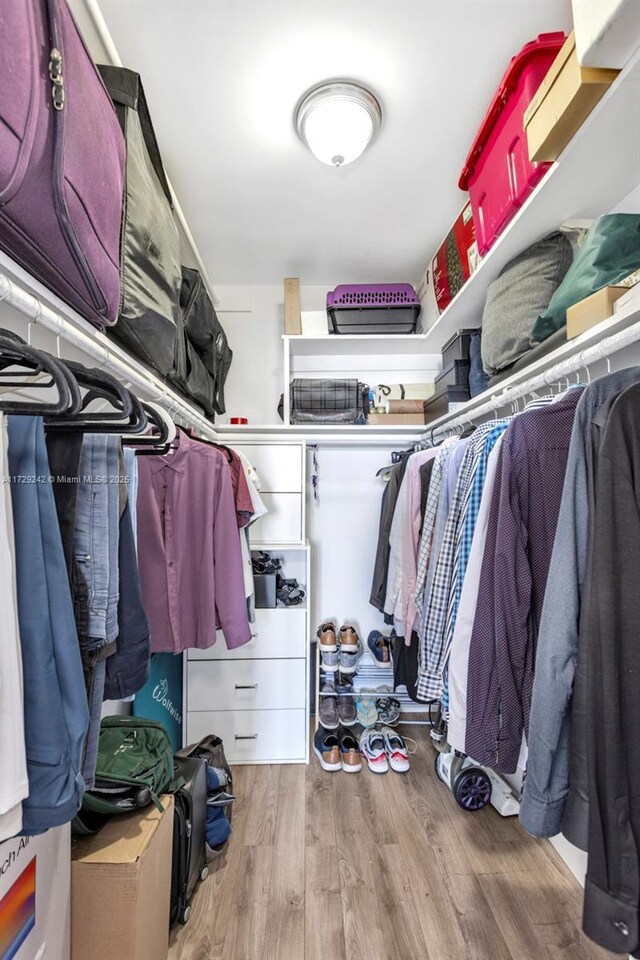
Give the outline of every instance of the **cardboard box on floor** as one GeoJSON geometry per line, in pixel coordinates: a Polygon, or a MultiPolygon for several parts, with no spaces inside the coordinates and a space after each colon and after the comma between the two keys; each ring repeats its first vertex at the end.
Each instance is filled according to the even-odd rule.
{"type": "Polygon", "coordinates": [[[619,70],[583,67],[578,63],[574,34],[571,33],[558,54],[524,114],[524,124],[527,134],[530,161],[543,162],[555,161],[576,133],[618,74],[619,70]]]}
{"type": "Polygon", "coordinates": [[[573,339],[614,314],[614,303],[627,292],[628,288],[624,286],[606,286],[580,301],[567,309],[567,339],[573,339]]]}
{"type": "Polygon", "coordinates": [[[161,800],[165,812],[160,812],[153,805],[138,812],[113,817],[97,835],[74,840],[72,846],[71,883],[71,960],[165,960],[168,952],[170,895],[173,825],[173,797],[164,795],[161,800]]]}

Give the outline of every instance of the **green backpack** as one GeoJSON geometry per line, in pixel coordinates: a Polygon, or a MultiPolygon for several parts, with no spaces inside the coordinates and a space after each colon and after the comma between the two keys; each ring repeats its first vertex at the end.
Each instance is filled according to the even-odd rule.
{"type": "Polygon", "coordinates": [[[174,765],[172,744],[165,728],[158,722],[140,717],[110,716],[101,720],[94,789],[84,793],[81,810],[72,824],[75,834],[91,834],[97,832],[111,816],[134,811],[154,803],[159,810],[163,809],[159,799],[160,793],[175,792],[179,785],[173,782],[174,765]]]}

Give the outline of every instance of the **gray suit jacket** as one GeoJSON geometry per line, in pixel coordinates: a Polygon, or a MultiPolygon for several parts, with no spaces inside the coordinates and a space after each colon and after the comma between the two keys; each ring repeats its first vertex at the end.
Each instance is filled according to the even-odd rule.
{"type": "Polygon", "coordinates": [[[520,814],[520,822],[534,836],[547,837],[562,833],[573,843],[583,849],[587,849],[589,792],[586,748],[587,740],[586,666],[580,639],[580,611],[583,604],[589,554],[590,522],[592,518],[597,456],[600,435],[598,414],[625,388],[640,381],[640,366],[617,372],[596,380],[585,389],[576,409],[559,517],[547,583],[536,652],[535,671],[529,729],[529,755],[520,814]]]}

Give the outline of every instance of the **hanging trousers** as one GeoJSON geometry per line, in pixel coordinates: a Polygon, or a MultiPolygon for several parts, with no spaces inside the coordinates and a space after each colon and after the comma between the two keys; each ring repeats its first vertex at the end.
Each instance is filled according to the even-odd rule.
{"type": "Polygon", "coordinates": [[[41,417],[11,416],[8,420],[8,453],[15,538],[18,611],[24,682],[24,716],[29,795],[23,802],[23,835],[33,835],[71,820],[80,808],[84,784],[80,769],[83,748],[88,726],[88,714],[82,667],[66,563],[58,521],[41,417]]]}

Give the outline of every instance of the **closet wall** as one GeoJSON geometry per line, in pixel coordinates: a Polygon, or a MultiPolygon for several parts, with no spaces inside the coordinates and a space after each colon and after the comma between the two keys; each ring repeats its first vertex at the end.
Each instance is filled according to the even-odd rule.
{"type": "MultiPolygon", "coordinates": [[[[219,299],[217,310],[234,354],[234,358],[225,390],[227,416],[220,417],[220,422],[226,422],[229,416],[246,416],[250,425],[281,424],[277,411],[278,402],[283,388],[283,350],[281,337],[284,332],[284,310],[283,283],[277,285],[239,286],[216,285],[216,292],[219,299]]],[[[301,310],[325,310],[327,292],[333,285],[301,286],[301,310]]]]}
{"type": "Polygon", "coordinates": [[[348,447],[319,446],[316,452],[318,467],[318,503],[314,499],[309,481],[314,471],[312,449],[308,452],[307,475],[307,533],[312,546],[312,628],[323,620],[332,619],[339,624],[348,621],[355,623],[364,639],[371,629],[384,629],[382,616],[369,604],[374,559],[378,537],[378,528],[383,482],[376,474],[377,470],[389,462],[390,452],[394,447],[390,442],[389,446],[352,448],[348,447]]]}

